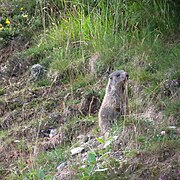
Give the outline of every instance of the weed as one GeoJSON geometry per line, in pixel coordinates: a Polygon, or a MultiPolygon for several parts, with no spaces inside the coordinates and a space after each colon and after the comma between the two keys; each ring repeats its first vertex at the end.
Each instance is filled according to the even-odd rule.
{"type": "Polygon", "coordinates": [[[4,130],[5,131],[0,131],[0,139],[2,139],[6,137],[8,133],[8,132],[4,130]]]}
{"type": "Polygon", "coordinates": [[[0,96],[3,96],[5,93],[4,89],[1,89],[0,87],[0,96]]]}

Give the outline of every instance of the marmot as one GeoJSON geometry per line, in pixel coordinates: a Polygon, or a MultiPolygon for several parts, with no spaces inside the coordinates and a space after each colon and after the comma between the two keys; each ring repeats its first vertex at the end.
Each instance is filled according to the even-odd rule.
{"type": "Polygon", "coordinates": [[[101,106],[99,112],[98,117],[99,115],[99,124],[101,131],[103,134],[107,131],[108,131],[112,124],[113,123],[117,121],[120,116],[120,115],[124,115],[128,113],[128,100],[125,84],[128,78],[128,74],[123,70],[119,70],[114,72],[109,75],[109,80],[108,84],[106,88],[106,92],[101,106]]]}

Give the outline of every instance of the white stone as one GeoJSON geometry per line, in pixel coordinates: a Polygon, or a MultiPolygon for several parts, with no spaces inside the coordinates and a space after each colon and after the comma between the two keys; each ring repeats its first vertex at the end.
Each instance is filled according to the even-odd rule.
{"type": "Polygon", "coordinates": [[[71,154],[74,155],[81,153],[85,148],[83,147],[77,147],[71,150],[71,154]]]}
{"type": "Polygon", "coordinates": [[[62,170],[67,164],[67,162],[64,162],[60,164],[57,168],[57,170],[58,172],[62,170]]]}

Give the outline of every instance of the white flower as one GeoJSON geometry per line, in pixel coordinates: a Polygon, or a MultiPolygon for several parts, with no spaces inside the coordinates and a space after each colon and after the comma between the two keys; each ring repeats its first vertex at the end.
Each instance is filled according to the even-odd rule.
{"type": "Polygon", "coordinates": [[[165,135],[166,132],[165,131],[161,131],[160,135],[161,133],[161,135],[165,135]]]}

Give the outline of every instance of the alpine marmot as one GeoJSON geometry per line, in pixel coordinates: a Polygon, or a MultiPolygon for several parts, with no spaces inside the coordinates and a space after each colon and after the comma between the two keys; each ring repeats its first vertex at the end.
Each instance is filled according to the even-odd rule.
{"type": "Polygon", "coordinates": [[[124,115],[128,113],[128,100],[126,88],[125,89],[125,84],[128,78],[128,74],[123,70],[119,70],[114,72],[109,75],[109,80],[106,88],[106,92],[98,114],[99,118],[99,125],[102,133],[104,134],[105,132],[109,130],[112,124],[113,123],[117,122],[118,118],[122,115],[124,115]]]}

